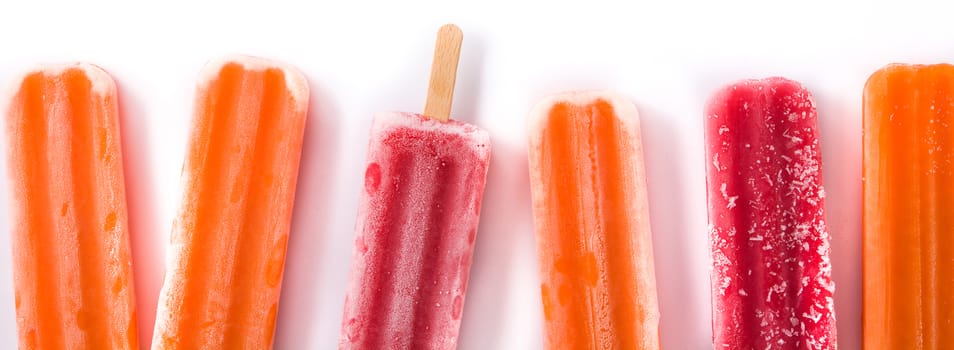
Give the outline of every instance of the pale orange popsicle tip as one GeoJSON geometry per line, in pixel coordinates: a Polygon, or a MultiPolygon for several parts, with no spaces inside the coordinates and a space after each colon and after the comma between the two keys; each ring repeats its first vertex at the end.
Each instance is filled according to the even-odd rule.
{"type": "Polygon", "coordinates": [[[91,87],[91,93],[100,97],[108,97],[116,94],[116,84],[110,75],[100,67],[93,64],[82,62],[74,62],[70,63],[46,64],[37,65],[25,71],[10,81],[9,85],[4,88],[4,110],[8,110],[12,105],[12,101],[15,96],[21,89],[25,81],[30,77],[38,75],[47,76],[62,76],[66,71],[73,70],[77,70],[82,71],[84,76],[90,81],[91,87]]]}
{"type": "Polygon", "coordinates": [[[199,75],[197,85],[200,90],[205,89],[217,79],[223,68],[229,65],[237,65],[248,71],[264,71],[276,69],[284,72],[285,84],[293,99],[296,110],[303,111],[307,109],[309,98],[309,88],[307,80],[303,74],[295,67],[281,62],[259,57],[244,55],[231,55],[210,61],[204,66],[199,75]]]}
{"type": "MultiPolygon", "coordinates": [[[[542,130],[551,116],[550,112],[554,105],[562,103],[573,105],[588,105],[598,100],[604,100],[614,107],[616,113],[614,117],[621,121],[631,130],[639,130],[639,114],[634,104],[627,98],[621,94],[612,91],[600,90],[586,90],[582,91],[573,91],[550,95],[543,98],[532,108],[528,119],[530,130],[542,130]]],[[[531,137],[535,137],[539,133],[531,133],[531,137]]]]}

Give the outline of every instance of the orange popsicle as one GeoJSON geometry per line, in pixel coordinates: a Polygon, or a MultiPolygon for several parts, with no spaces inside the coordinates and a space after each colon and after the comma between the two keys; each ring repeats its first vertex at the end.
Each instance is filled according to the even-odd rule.
{"type": "Polygon", "coordinates": [[[864,193],[863,336],[865,349],[954,349],[954,66],[945,65],[890,65],[876,72],[869,78],[864,91],[864,193]]]}
{"type": "Polygon", "coordinates": [[[538,104],[531,115],[529,154],[534,221],[543,282],[541,287],[545,320],[545,344],[550,349],[658,349],[658,311],[652,255],[652,247],[639,121],[635,106],[623,98],[607,93],[589,92],[567,94],[551,97],[538,104]]]}
{"type": "Polygon", "coordinates": [[[106,72],[90,64],[70,64],[31,71],[19,80],[7,110],[6,119],[13,211],[12,234],[15,298],[20,349],[137,349],[138,345],[117,101],[115,84],[106,72]]]}
{"type": "Polygon", "coordinates": [[[184,191],[181,207],[172,232],[166,276],[160,295],[153,349],[268,349],[272,345],[291,218],[308,101],[308,88],[304,77],[292,68],[258,58],[239,57],[207,65],[199,84],[192,132],[183,170],[184,191]]]}

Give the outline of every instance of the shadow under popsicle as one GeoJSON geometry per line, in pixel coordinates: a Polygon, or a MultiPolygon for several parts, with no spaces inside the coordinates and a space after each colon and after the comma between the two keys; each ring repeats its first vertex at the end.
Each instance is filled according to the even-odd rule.
{"type": "MultiPolygon", "coordinates": [[[[639,105],[648,188],[654,249],[654,259],[659,307],[661,316],[660,323],[661,344],[664,348],[685,349],[705,348],[711,346],[708,324],[699,322],[699,318],[708,319],[709,310],[696,302],[698,293],[709,294],[708,283],[701,289],[692,280],[692,272],[701,270],[698,264],[707,264],[708,258],[693,257],[687,254],[687,247],[695,245],[698,240],[708,240],[705,232],[692,230],[685,219],[688,205],[685,200],[688,169],[687,162],[697,161],[702,162],[705,158],[691,159],[692,152],[688,152],[676,141],[681,137],[672,117],[646,106],[639,105]]],[[[704,203],[705,194],[694,196],[704,203]]],[[[703,182],[704,178],[688,180],[703,182]]],[[[702,122],[701,112],[698,121],[702,122]]]]}
{"type": "Polygon", "coordinates": [[[860,349],[862,345],[861,335],[862,305],[862,186],[862,148],[860,99],[853,105],[828,99],[815,91],[814,95],[818,111],[822,154],[824,185],[826,193],[826,212],[832,247],[831,255],[833,279],[836,287],[834,296],[839,347],[847,349],[860,349]]]}
{"type": "MultiPolygon", "coordinates": [[[[513,273],[512,263],[520,245],[515,243],[522,241],[532,242],[532,227],[528,219],[530,215],[529,181],[526,148],[507,144],[491,134],[492,153],[482,205],[481,216],[468,285],[458,344],[460,349],[497,349],[505,347],[500,343],[511,318],[507,316],[513,310],[508,293],[513,273]],[[520,240],[521,236],[530,237],[530,240],[520,240]]],[[[484,119],[479,110],[483,88],[485,45],[478,31],[472,31],[464,39],[452,117],[463,121],[480,125],[484,119]]],[[[522,113],[515,113],[512,123],[525,123],[522,113]]]]}
{"type": "MultiPolygon", "coordinates": [[[[512,262],[519,249],[524,248],[533,254],[532,225],[530,221],[530,200],[528,167],[525,149],[497,142],[494,147],[482,209],[480,227],[476,242],[475,253],[469,283],[463,317],[459,344],[461,349],[494,349],[503,348],[500,342],[509,323],[508,313],[513,312],[513,308],[508,297],[514,268],[512,262]],[[522,241],[531,243],[529,248],[517,243],[522,241]]],[[[537,339],[542,340],[542,335],[537,335],[537,339]]],[[[531,283],[536,286],[538,281],[531,283]]]]}
{"type": "MultiPolygon", "coordinates": [[[[287,248],[283,281],[274,347],[278,349],[300,348],[304,344],[314,344],[316,335],[315,326],[322,311],[340,316],[332,319],[340,319],[341,309],[322,309],[318,304],[320,295],[318,282],[322,279],[320,266],[324,256],[332,253],[333,246],[327,243],[333,238],[329,219],[335,204],[331,199],[338,151],[338,110],[329,95],[311,80],[309,110],[304,135],[289,242],[287,248]]],[[[337,268],[347,269],[347,264],[337,268]]]]}
{"type": "MultiPolygon", "coordinates": [[[[15,348],[19,337],[15,326],[16,322],[15,297],[13,278],[12,236],[14,223],[14,203],[12,203],[12,195],[13,185],[11,181],[10,170],[8,161],[11,150],[9,140],[4,137],[0,142],[0,231],[0,261],[8,262],[0,265],[0,278],[7,283],[0,283],[0,324],[12,326],[0,328],[0,347],[15,348]]],[[[8,129],[6,120],[0,120],[0,125],[6,133],[8,129]]],[[[1,81],[8,82],[11,76],[2,74],[6,79],[1,81]]],[[[0,73],[13,73],[1,68],[0,73]]],[[[7,89],[9,95],[13,87],[7,89]]],[[[7,103],[3,100],[0,104],[7,103]]]]}
{"type": "Polygon", "coordinates": [[[126,193],[130,242],[131,248],[137,309],[137,323],[141,348],[149,348],[156,316],[157,305],[164,272],[165,241],[166,235],[158,231],[157,211],[151,159],[149,152],[149,136],[142,106],[136,96],[117,81],[124,174],[126,193]]]}

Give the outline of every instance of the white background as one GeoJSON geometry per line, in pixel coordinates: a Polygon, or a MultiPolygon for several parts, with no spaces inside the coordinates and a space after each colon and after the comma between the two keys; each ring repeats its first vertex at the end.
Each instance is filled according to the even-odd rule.
{"type": "MultiPolygon", "coordinates": [[[[840,344],[843,349],[860,349],[861,91],[867,75],[888,62],[952,62],[954,35],[947,9],[928,4],[882,5],[826,1],[683,2],[657,0],[654,5],[614,4],[585,1],[512,4],[508,1],[371,3],[348,1],[304,4],[220,2],[200,5],[107,3],[78,5],[25,1],[0,3],[0,80],[5,82],[36,64],[83,60],[102,66],[119,84],[124,154],[141,332],[145,344],[151,331],[167,238],[179,196],[177,192],[197,73],[206,61],[236,52],[272,58],[300,67],[311,83],[311,102],[275,345],[281,349],[333,349],[337,341],[370,118],[377,110],[421,111],[436,28],[447,22],[458,23],[465,33],[453,117],[479,125],[491,132],[494,148],[460,339],[460,349],[541,349],[541,307],[530,212],[526,144],[526,113],[544,95],[573,89],[613,89],[632,99],[641,112],[647,164],[664,348],[673,349],[711,348],[703,140],[701,109],[707,95],[719,86],[743,78],[780,75],[799,80],[815,93],[819,112],[833,257],[840,344]]],[[[9,216],[4,210],[0,240],[0,348],[14,348],[15,333],[9,239],[9,216]]],[[[6,210],[9,198],[3,194],[0,204],[6,210]]]]}

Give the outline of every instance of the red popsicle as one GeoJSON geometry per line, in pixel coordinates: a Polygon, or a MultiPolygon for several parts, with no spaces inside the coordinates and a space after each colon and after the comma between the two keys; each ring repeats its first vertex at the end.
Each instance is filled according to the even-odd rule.
{"type": "Polygon", "coordinates": [[[455,347],[469,271],[490,149],[487,133],[471,125],[455,121],[444,123],[427,119],[420,115],[405,113],[385,113],[376,116],[370,146],[362,201],[357,227],[356,247],[342,333],[341,349],[450,349],[455,347]]]}
{"type": "Polygon", "coordinates": [[[355,249],[345,306],[339,349],[455,349],[460,325],[491,147],[488,133],[472,125],[448,119],[462,34],[456,26],[448,25],[440,30],[430,89],[424,115],[409,113],[384,113],[376,115],[372,127],[366,170],[356,229],[355,249]]]}
{"type": "Polygon", "coordinates": [[[707,182],[710,244],[712,251],[713,341],[715,349],[833,349],[836,345],[836,337],[831,274],[829,236],[825,218],[820,152],[815,104],[810,93],[796,82],[781,77],[761,80],[747,80],[726,87],[716,93],[706,106],[707,182]]]}

